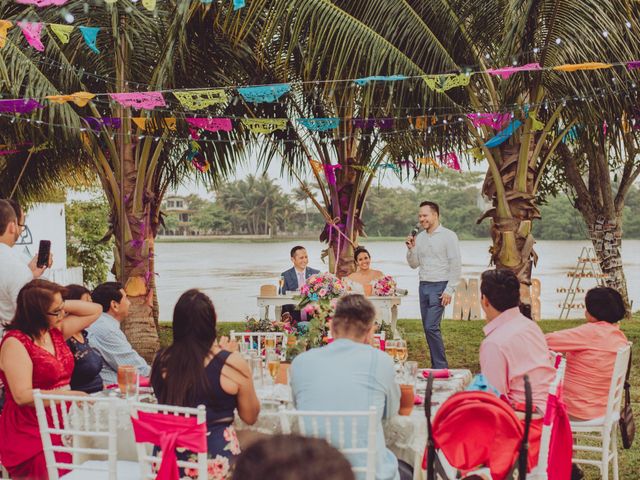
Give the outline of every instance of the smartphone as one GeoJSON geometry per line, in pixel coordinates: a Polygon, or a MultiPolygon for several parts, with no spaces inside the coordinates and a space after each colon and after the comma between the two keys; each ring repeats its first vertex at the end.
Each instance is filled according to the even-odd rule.
{"type": "Polygon", "coordinates": [[[48,267],[51,247],[51,241],[47,240],[40,240],[39,246],[36,266],[39,268],[48,267]]]}

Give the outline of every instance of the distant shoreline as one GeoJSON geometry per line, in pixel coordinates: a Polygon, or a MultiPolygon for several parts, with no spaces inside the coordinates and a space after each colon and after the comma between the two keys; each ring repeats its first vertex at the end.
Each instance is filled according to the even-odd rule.
{"type": "MultiPolygon", "coordinates": [[[[314,235],[269,237],[262,235],[231,235],[227,236],[157,236],[155,241],[158,243],[268,243],[291,242],[314,241],[319,241],[318,236],[314,235]]],[[[404,242],[406,237],[399,236],[395,237],[375,236],[369,237],[359,237],[359,243],[389,241],[393,241],[404,242]]],[[[490,238],[462,238],[461,236],[460,240],[483,240],[490,241],[490,238]]]]}

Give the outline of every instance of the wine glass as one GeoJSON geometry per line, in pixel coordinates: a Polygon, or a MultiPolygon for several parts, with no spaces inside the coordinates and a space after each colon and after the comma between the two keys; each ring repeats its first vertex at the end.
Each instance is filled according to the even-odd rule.
{"type": "Polygon", "coordinates": [[[395,359],[403,366],[408,357],[408,352],[406,340],[400,339],[395,341],[395,359]]]}
{"type": "Polygon", "coordinates": [[[396,349],[396,341],[394,340],[387,340],[385,346],[385,350],[387,354],[389,354],[395,361],[396,349]]]}
{"type": "Polygon", "coordinates": [[[265,335],[265,347],[266,351],[275,350],[276,342],[276,335],[272,333],[270,333],[265,335]]]}
{"type": "Polygon", "coordinates": [[[280,356],[274,351],[269,351],[267,354],[267,366],[269,373],[272,378],[274,384],[279,371],[280,365],[280,356]]]}

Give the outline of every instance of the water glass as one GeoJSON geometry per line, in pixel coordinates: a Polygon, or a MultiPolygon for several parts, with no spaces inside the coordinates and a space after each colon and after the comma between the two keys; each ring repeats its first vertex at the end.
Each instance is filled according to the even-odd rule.
{"type": "Polygon", "coordinates": [[[407,361],[404,366],[407,384],[408,383],[415,385],[418,373],[418,361],[407,361]]]}
{"type": "Polygon", "coordinates": [[[263,386],[263,365],[262,360],[257,354],[253,355],[254,351],[251,351],[251,355],[249,363],[252,372],[252,376],[255,386],[263,386]]]}
{"type": "Polygon", "coordinates": [[[119,365],[117,373],[118,385],[121,393],[126,397],[132,396],[136,394],[138,379],[138,374],[135,366],[131,365],[119,365]]]}

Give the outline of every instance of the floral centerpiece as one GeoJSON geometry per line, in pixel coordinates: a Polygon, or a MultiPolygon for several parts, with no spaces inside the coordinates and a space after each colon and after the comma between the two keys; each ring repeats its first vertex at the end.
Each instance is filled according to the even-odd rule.
{"type": "Polygon", "coordinates": [[[373,287],[373,294],[376,296],[392,296],[396,295],[396,290],[397,284],[391,275],[386,275],[376,281],[373,287]]]}
{"type": "Polygon", "coordinates": [[[293,334],[297,330],[291,324],[291,322],[287,320],[283,321],[274,321],[266,319],[256,319],[252,317],[247,317],[245,323],[245,332],[284,332],[288,334],[293,334]]]}
{"type": "Polygon", "coordinates": [[[305,312],[309,320],[308,329],[298,336],[298,341],[289,348],[289,358],[309,349],[322,346],[327,335],[338,298],[348,292],[343,282],[331,273],[323,273],[310,276],[300,290],[300,295],[295,297],[299,302],[296,308],[305,312]]]}

